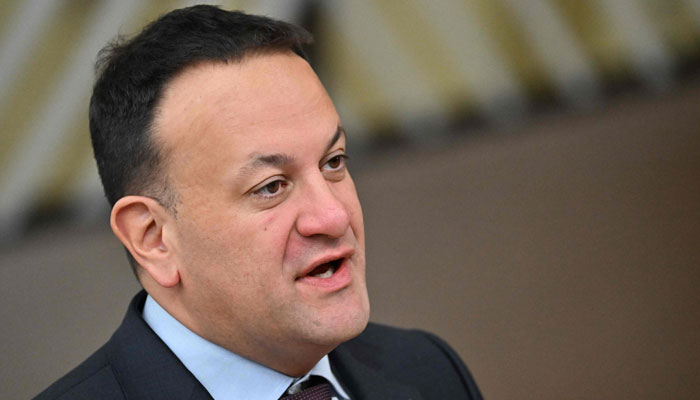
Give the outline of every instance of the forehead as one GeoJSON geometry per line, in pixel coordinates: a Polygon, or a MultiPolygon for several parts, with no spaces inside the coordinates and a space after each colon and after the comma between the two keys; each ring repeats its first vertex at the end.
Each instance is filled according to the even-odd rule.
{"type": "Polygon", "coordinates": [[[307,62],[292,52],[250,55],[239,62],[204,62],[188,68],[175,77],[165,89],[154,122],[154,134],[156,141],[168,152],[184,145],[192,150],[211,139],[226,140],[255,135],[256,141],[264,141],[292,131],[301,134],[311,129],[318,128],[333,132],[338,123],[337,114],[324,88],[307,62]]]}

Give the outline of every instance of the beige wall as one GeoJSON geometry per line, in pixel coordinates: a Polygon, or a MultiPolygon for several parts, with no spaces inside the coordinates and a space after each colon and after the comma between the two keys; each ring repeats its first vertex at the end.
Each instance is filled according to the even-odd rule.
{"type": "MultiPolygon", "coordinates": [[[[357,167],[355,177],[363,204],[368,235],[368,268],[374,320],[402,326],[427,328],[445,337],[466,360],[486,397],[494,399],[629,398],[700,398],[700,383],[696,377],[700,361],[700,295],[700,129],[700,86],[651,99],[629,98],[587,115],[540,118],[503,133],[468,137],[421,151],[404,148],[353,162],[372,163],[357,167]]],[[[28,240],[2,249],[0,260],[1,373],[0,398],[24,398],[33,395],[96,349],[118,324],[128,301],[137,288],[118,244],[104,229],[69,227],[34,233],[28,240]]]]}

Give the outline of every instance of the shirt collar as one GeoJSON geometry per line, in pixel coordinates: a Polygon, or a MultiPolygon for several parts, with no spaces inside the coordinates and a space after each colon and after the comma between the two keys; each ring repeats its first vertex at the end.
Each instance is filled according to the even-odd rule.
{"type": "Polygon", "coordinates": [[[332,372],[328,356],[326,355],[305,375],[298,379],[293,379],[292,385],[304,382],[309,379],[311,375],[321,376],[327,379],[331,384],[337,395],[335,398],[338,398],[342,400],[346,400],[350,398],[342,388],[341,385],[332,372]]]}
{"type": "Polygon", "coordinates": [[[327,354],[301,379],[295,379],[240,356],[199,336],[180,323],[166,311],[149,295],[146,300],[142,315],[144,319],[151,328],[216,400],[221,400],[247,398],[277,400],[291,384],[306,380],[311,375],[320,375],[327,379],[341,399],[349,398],[331,371],[327,354]]]}

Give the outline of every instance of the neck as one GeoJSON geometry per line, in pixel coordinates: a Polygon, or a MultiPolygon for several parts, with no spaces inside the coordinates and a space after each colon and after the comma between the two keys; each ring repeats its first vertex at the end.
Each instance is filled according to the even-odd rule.
{"type": "MultiPolygon", "coordinates": [[[[272,343],[264,338],[236,335],[236,331],[221,332],[205,329],[206,326],[217,326],[221,324],[199,324],[195,323],[200,318],[195,318],[187,312],[187,308],[180,302],[181,297],[176,294],[177,288],[169,288],[165,289],[159,286],[154,287],[144,280],[142,284],[151,297],[169,314],[188,329],[204,339],[252,361],[291,377],[301,377],[307,373],[327,354],[338,345],[324,345],[304,343],[284,343],[276,342],[272,343]]],[[[225,325],[232,326],[240,326],[236,321],[230,321],[225,325]]]]}

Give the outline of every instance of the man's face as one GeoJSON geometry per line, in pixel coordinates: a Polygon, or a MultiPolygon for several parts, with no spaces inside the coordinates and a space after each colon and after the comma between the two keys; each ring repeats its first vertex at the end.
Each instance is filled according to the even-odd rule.
{"type": "Polygon", "coordinates": [[[169,180],[180,198],[170,233],[175,242],[171,244],[180,273],[178,305],[169,311],[199,335],[264,364],[272,354],[281,356],[293,349],[330,349],[361,332],[368,321],[369,307],[365,281],[364,231],[361,210],[353,182],[345,166],[346,139],[333,104],[312,69],[303,59],[291,53],[253,55],[238,63],[203,63],[187,69],[167,87],[155,123],[156,141],[164,150],[169,180]]]}

